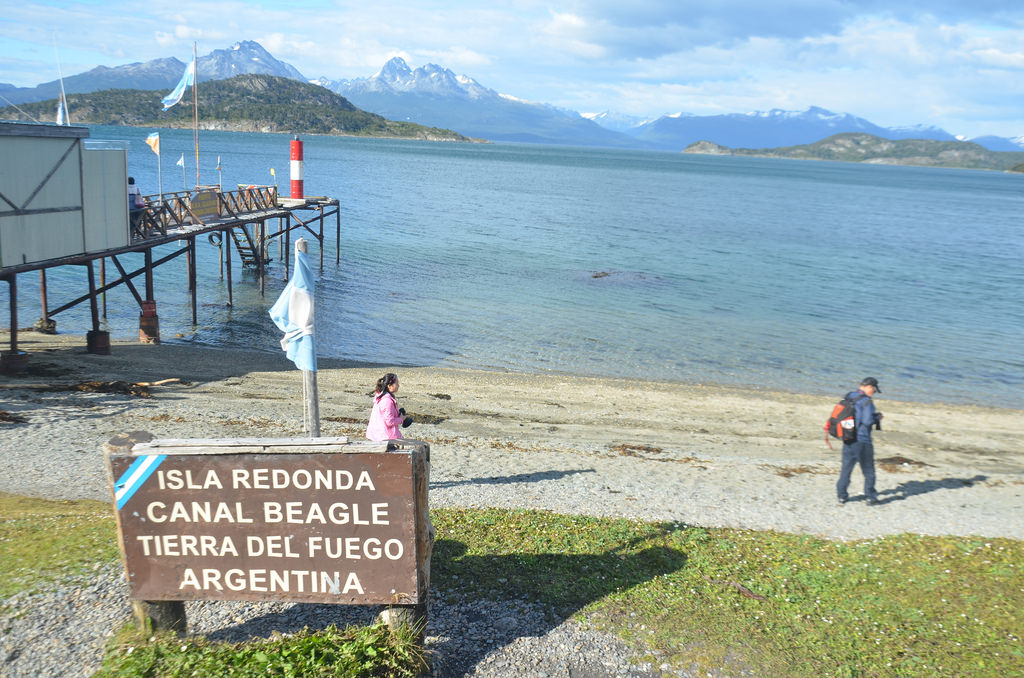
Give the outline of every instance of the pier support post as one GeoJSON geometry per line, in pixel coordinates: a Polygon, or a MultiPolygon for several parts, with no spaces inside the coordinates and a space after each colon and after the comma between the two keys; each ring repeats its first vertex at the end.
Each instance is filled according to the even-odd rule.
{"type": "Polygon", "coordinates": [[[0,353],[0,371],[11,374],[21,373],[26,369],[28,360],[28,353],[18,350],[17,286],[16,274],[8,276],[10,312],[10,350],[0,353]]]}
{"type": "Polygon", "coordinates": [[[224,235],[223,241],[225,250],[224,259],[226,271],[226,275],[228,299],[228,306],[233,307],[232,272],[231,249],[231,243],[233,239],[232,229],[228,229],[224,235]]]}
{"type": "MultiPolygon", "coordinates": [[[[292,252],[290,236],[291,228],[291,216],[289,212],[284,230],[285,244],[285,250],[290,253],[292,252]]],[[[285,259],[285,263],[284,280],[290,280],[290,262],[291,256],[285,259]]]]}
{"type": "Polygon", "coordinates": [[[261,297],[265,296],[265,249],[264,245],[265,241],[265,220],[259,222],[255,230],[257,234],[257,245],[255,248],[257,256],[257,273],[259,281],[259,289],[261,297]]]}
{"type": "Polygon", "coordinates": [[[40,298],[42,315],[35,325],[36,330],[45,334],[56,334],[56,322],[49,318],[47,291],[46,269],[40,269],[40,298]]]}
{"type": "Polygon", "coordinates": [[[145,284],[146,292],[146,300],[154,300],[153,260],[152,257],[152,248],[147,248],[144,252],[145,284]]]}
{"type": "Polygon", "coordinates": [[[146,299],[142,302],[139,323],[139,339],[141,343],[154,344],[160,343],[159,320],[156,310],[156,303],[154,299],[154,290],[152,256],[152,248],[148,248],[144,252],[145,287],[146,299]]]}
{"type": "Polygon", "coordinates": [[[89,289],[89,298],[93,329],[87,332],[87,352],[99,355],[110,355],[109,332],[100,330],[100,325],[95,276],[93,262],[89,261],[86,265],[89,289]]]}
{"type": "Polygon", "coordinates": [[[139,339],[141,343],[150,344],[160,344],[159,319],[156,310],[156,302],[151,299],[142,302],[142,306],[139,318],[139,339]]]}
{"type": "MultiPolygon", "coordinates": [[[[104,289],[106,285],[106,274],[105,257],[101,257],[99,260],[100,289],[104,289]]],[[[107,318],[107,300],[106,293],[105,291],[100,294],[102,299],[101,312],[102,317],[105,321],[107,318]]]]}
{"type": "Polygon", "coordinates": [[[197,277],[196,272],[197,266],[196,253],[196,238],[193,236],[188,238],[188,258],[190,263],[189,268],[189,286],[191,297],[192,322],[193,326],[197,324],[197,277]]]}

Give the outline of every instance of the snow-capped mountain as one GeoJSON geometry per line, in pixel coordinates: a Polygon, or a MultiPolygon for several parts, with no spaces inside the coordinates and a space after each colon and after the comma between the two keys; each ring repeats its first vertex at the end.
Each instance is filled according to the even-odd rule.
{"type": "Polygon", "coordinates": [[[993,151],[1004,151],[1019,152],[1024,150],[1024,137],[1007,138],[988,135],[969,139],[973,142],[993,151]]]}
{"type": "Polygon", "coordinates": [[[633,130],[636,137],[664,148],[683,148],[698,141],[708,141],[733,148],[770,148],[811,143],[841,132],[860,132],[891,139],[922,138],[948,140],[954,138],[945,131],[932,128],[915,128],[913,136],[904,130],[892,130],[878,126],[865,119],[845,113],[837,113],[813,106],[804,111],[791,111],[776,109],[740,114],[701,116],[679,114],[664,116],[633,130]]]}
{"type": "Polygon", "coordinates": [[[956,140],[955,136],[938,127],[923,125],[915,125],[913,126],[891,127],[887,128],[887,133],[886,138],[895,140],[902,139],[928,139],[944,141],[956,140]]]}
{"type": "Polygon", "coordinates": [[[433,64],[428,64],[413,71],[401,57],[391,58],[375,75],[368,78],[361,78],[350,80],[330,80],[325,78],[317,79],[316,83],[344,95],[349,92],[356,93],[403,93],[426,94],[469,99],[496,98],[501,97],[498,93],[482,86],[472,78],[464,75],[457,75],[449,69],[433,64]]]}
{"type": "Polygon", "coordinates": [[[197,70],[200,81],[209,80],[225,79],[242,74],[268,74],[298,80],[305,80],[304,76],[291,65],[276,59],[258,43],[254,41],[242,41],[234,44],[231,48],[215,50],[209,54],[198,59],[197,70]]]}
{"type": "Polygon", "coordinates": [[[431,63],[412,70],[400,56],[391,59],[374,75],[368,78],[333,81],[321,78],[316,82],[342,95],[359,108],[396,120],[406,120],[424,125],[449,128],[468,136],[498,141],[517,141],[559,144],[625,147],[644,147],[643,143],[617,132],[606,129],[572,111],[561,110],[549,105],[530,102],[489,89],[467,75],[458,75],[446,68],[431,63]]]}
{"type": "Polygon", "coordinates": [[[599,113],[582,113],[581,115],[608,129],[628,134],[632,134],[637,128],[651,121],[651,119],[647,118],[608,111],[604,111],[599,113]]]}
{"type": "MultiPolygon", "coordinates": [[[[942,128],[925,125],[897,127],[881,127],[865,119],[846,113],[836,113],[820,107],[813,106],[803,111],[776,109],[739,114],[702,116],[686,113],[674,113],[637,126],[623,127],[615,122],[617,118],[615,114],[603,114],[592,117],[595,121],[666,149],[680,149],[698,141],[708,141],[732,148],[772,148],[812,143],[837,133],[860,132],[892,140],[923,139],[927,140],[950,141],[959,139],[942,128]]],[[[1024,151],[1024,137],[1012,138],[982,136],[970,140],[992,151],[1024,151]]]]}
{"type": "MultiPolygon", "coordinates": [[[[150,90],[174,87],[182,76],[186,63],[174,57],[170,57],[113,67],[99,66],[89,71],[64,78],[64,86],[67,93],[84,93],[108,89],[137,89],[150,90]]],[[[277,60],[258,43],[253,41],[241,41],[226,49],[215,50],[197,59],[197,72],[199,81],[226,79],[240,74],[255,73],[267,74],[303,80],[302,74],[291,65],[277,60]]],[[[12,103],[34,102],[57,97],[60,89],[59,81],[55,80],[30,88],[12,88],[3,90],[4,97],[12,103]]]]}

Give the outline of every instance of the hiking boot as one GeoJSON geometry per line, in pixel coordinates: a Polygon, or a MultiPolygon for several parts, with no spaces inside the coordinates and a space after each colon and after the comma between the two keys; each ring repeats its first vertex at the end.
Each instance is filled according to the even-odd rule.
{"type": "Polygon", "coordinates": [[[846,498],[838,498],[838,503],[839,505],[843,505],[847,503],[848,499],[846,498]]]}

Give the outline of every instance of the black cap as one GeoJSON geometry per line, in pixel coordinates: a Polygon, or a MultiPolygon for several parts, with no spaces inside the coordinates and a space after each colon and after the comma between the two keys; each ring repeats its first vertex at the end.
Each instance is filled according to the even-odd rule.
{"type": "Polygon", "coordinates": [[[878,383],[877,379],[873,377],[868,377],[862,380],[861,385],[868,385],[874,387],[876,392],[881,393],[881,390],[878,383]]]}

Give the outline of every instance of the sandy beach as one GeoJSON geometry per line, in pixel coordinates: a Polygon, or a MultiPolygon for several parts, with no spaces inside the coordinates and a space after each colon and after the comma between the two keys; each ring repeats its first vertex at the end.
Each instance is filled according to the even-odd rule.
{"type": "MultiPolygon", "coordinates": [[[[840,453],[825,446],[822,426],[835,398],[694,384],[360,364],[321,359],[318,372],[322,435],[362,438],[374,381],[385,371],[397,371],[401,379],[400,403],[417,420],[406,435],[431,443],[431,505],[527,507],[573,513],[681,521],[693,525],[766,529],[851,540],[901,532],[1024,538],[1024,418],[1021,411],[895,401],[876,396],[877,407],[885,413],[884,428],[875,438],[881,505],[870,507],[862,500],[860,470],[854,472],[850,503],[839,507],[834,496],[840,453]]],[[[31,354],[25,374],[0,376],[1,491],[44,497],[110,499],[101,450],[103,443],[123,431],[145,430],[160,438],[281,437],[302,435],[301,375],[282,354],[114,341],[109,357],[87,354],[83,336],[22,332],[18,348],[31,354]],[[124,385],[176,380],[127,390],[124,385]],[[106,392],[109,382],[125,382],[106,392]]],[[[894,382],[878,374],[885,393],[899,391],[894,382]]]]}

